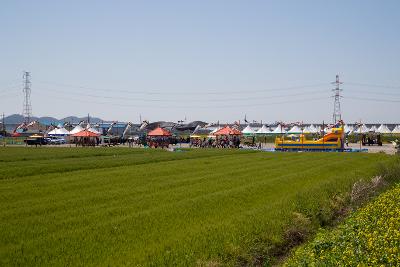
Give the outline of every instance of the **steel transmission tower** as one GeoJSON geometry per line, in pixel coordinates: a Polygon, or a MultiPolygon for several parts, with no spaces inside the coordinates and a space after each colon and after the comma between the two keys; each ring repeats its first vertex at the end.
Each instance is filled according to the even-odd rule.
{"type": "Polygon", "coordinates": [[[23,111],[22,116],[23,114],[25,123],[29,123],[32,116],[32,109],[30,97],[31,93],[31,89],[30,74],[29,72],[24,72],[23,77],[24,86],[23,89],[24,96],[23,111]]]}
{"type": "Polygon", "coordinates": [[[336,85],[335,89],[331,89],[334,93],[334,106],[333,119],[333,123],[335,124],[342,119],[341,116],[340,97],[341,99],[340,92],[343,90],[341,89],[340,88],[340,84],[342,84],[339,79],[339,75],[336,75],[336,81],[332,83],[336,85]]]}

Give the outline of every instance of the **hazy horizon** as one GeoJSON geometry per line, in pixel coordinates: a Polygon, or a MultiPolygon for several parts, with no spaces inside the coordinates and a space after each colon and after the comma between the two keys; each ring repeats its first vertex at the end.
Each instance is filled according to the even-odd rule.
{"type": "Polygon", "coordinates": [[[366,123],[399,123],[400,105],[400,56],[399,15],[400,1],[343,1],[332,2],[296,1],[203,1],[199,2],[185,1],[120,1],[116,2],[82,1],[57,2],[49,1],[5,1],[0,12],[2,40],[0,47],[2,58],[0,65],[0,112],[8,115],[22,113],[22,71],[31,71],[33,116],[51,116],[59,119],[68,116],[84,117],[88,114],[107,120],[131,121],[137,123],[140,118],[155,121],[201,120],[209,122],[231,122],[246,119],[269,123],[277,121],[331,122],[333,110],[332,83],[338,73],[343,84],[341,104],[344,122],[352,123],[361,120],[366,123]]]}

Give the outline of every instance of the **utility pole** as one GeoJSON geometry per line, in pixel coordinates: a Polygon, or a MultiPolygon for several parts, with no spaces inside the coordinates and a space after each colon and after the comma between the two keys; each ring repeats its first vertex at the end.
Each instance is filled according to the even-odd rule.
{"type": "Polygon", "coordinates": [[[24,121],[25,123],[29,123],[32,116],[32,109],[30,97],[31,93],[31,87],[30,76],[30,72],[24,72],[23,75],[23,79],[24,85],[23,90],[24,96],[23,111],[22,115],[24,116],[24,121]]]}
{"type": "Polygon", "coordinates": [[[340,88],[340,84],[342,84],[339,79],[339,75],[336,75],[336,81],[332,83],[336,85],[335,89],[331,89],[334,93],[334,105],[333,120],[333,124],[335,124],[339,121],[341,120],[341,114],[340,101],[340,97],[341,99],[340,92],[343,90],[341,89],[340,88]]]}

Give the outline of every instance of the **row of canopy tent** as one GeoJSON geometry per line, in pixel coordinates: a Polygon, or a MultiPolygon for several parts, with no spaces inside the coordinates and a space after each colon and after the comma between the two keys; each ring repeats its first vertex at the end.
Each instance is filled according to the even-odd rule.
{"type": "MultiPolygon", "coordinates": [[[[278,124],[278,126],[271,130],[267,127],[264,124],[260,129],[256,130],[252,129],[249,124],[244,128],[242,132],[244,135],[271,134],[299,134],[303,133],[307,134],[318,133],[322,131],[322,127],[312,125],[303,127],[303,130],[297,125],[292,126],[289,130],[286,131],[285,127],[278,124]]],[[[400,125],[398,125],[391,131],[386,125],[382,124],[379,127],[373,126],[369,128],[364,124],[357,128],[353,127],[355,126],[349,125],[345,125],[343,130],[347,133],[365,133],[374,132],[384,134],[389,134],[391,133],[396,134],[400,134],[400,125]]],[[[328,132],[329,128],[325,127],[324,132],[328,132]]]]}
{"type": "Polygon", "coordinates": [[[61,125],[58,126],[52,130],[47,133],[47,135],[52,136],[65,136],[84,137],[100,136],[100,132],[92,126],[89,124],[87,124],[86,128],[83,128],[80,124],[70,131],[66,129],[61,125]]]}
{"type": "MultiPolygon", "coordinates": [[[[265,124],[257,130],[252,129],[248,124],[241,132],[235,128],[232,128],[228,126],[224,127],[218,127],[209,133],[211,135],[247,135],[270,134],[284,134],[317,133],[321,131],[321,127],[312,125],[304,127],[303,130],[297,125],[292,126],[287,132],[284,126],[279,124],[271,131],[265,124]]],[[[84,129],[81,125],[77,125],[73,130],[69,131],[60,125],[47,133],[50,136],[100,136],[100,132],[89,124],[84,129]]],[[[369,128],[364,124],[357,129],[350,125],[345,125],[343,130],[347,133],[362,133],[375,132],[385,134],[393,133],[396,134],[400,134],[400,125],[398,125],[391,131],[387,126],[382,124],[377,129],[376,125],[369,128]]],[[[171,132],[159,127],[148,133],[148,136],[171,136],[171,132]]],[[[327,127],[323,131],[328,132],[327,127]]]]}
{"type": "Polygon", "coordinates": [[[345,125],[344,129],[346,133],[361,133],[363,134],[371,132],[379,133],[384,134],[400,134],[400,125],[396,125],[394,129],[391,131],[386,125],[382,124],[378,127],[377,128],[374,124],[371,128],[369,128],[364,124],[357,128],[356,128],[352,126],[345,125]]]}
{"type": "MultiPolygon", "coordinates": [[[[242,131],[239,130],[233,127],[231,127],[227,125],[228,126],[222,127],[219,126],[210,132],[207,132],[207,133],[209,137],[224,136],[240,136],[243,134],[242,131]]],[[[190,136],[192,138],[200,138],[201,136],[201,131],[200,127],[196,127],[196,128],[190,136]]]]}
{"type": "Polygon", "coordinates": [[[244,128],[242,132],[244,135],[263,134],[290,134],[311,133],[317,133],[322,129],[319,127],[315,127],[314,125],[308,126],[307,126],[302,130],[299,126],[295,125],[291,127],[287,132],[285,128],[285,127],[279,124],[277,124],[279,125],[272,130],[271,130],[265,125],[264,125],[260,128],[257,130],[252,129],[249,125],[244,128]]]}
{"type": "MultiPolygon", "coordinates": [[[[86,128],[84,128],[80,125],[77,125],[73,130],[69,131],[68,131],[63,127],[62,126],[54,129],[47,134],[49,135],[53,135],[53,136],[57,135],[61,136],[61,135],[65,136],[78,137],[98,137],[100,136],[100,132],[99,132],[88,124],[86,128]]],[[[167,130],[160,127],[157,128],[149,132],[147,135],[153,137],[169,137],[173,135],[167,130]]]]}

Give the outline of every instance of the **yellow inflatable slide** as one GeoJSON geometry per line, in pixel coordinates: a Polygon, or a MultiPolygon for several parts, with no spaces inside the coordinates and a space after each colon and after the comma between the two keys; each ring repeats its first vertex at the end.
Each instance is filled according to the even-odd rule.
{"type": "Polygon", "coordinates": [[[342,151],[344,148],[344,131],[343,127],[339,128],[332,128],[330,132],[326,134],[321,138],[317,140],[307,140],[303,134],[297,136],[293,136],[289,139],[284,137],[285,136],[280,137],[276,137],[275,142],[275,150],[288,151],[292,150],[299,151],[342,151]]]}

